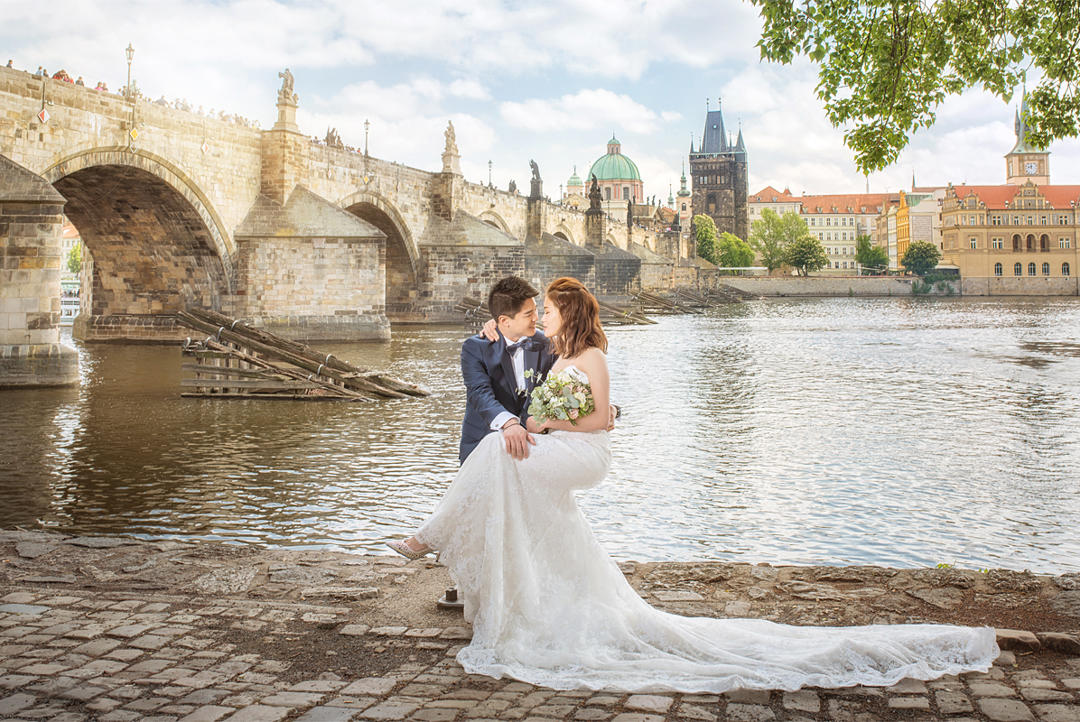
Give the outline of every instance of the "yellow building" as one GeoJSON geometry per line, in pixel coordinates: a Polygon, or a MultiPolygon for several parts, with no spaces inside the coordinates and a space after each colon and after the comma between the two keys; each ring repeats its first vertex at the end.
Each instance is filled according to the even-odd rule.
{"type": "Polygon", "coordinates": [[[907,251],[911,243],[910,220],[910,210],[907,203],[906,195],[902,190],[899,195],[899,201],[896,212],[896,253],[898,258],[902,259],[907,251]]]}
{"type": "Polygon", "coordinates": [[[1077,205],[1080,201],[1080,185],[1037,185],[1029,180],[1022,185],[980,186],[951,186],[947,188],[942,210],[943,265],[955,265],[961,274],[964,294],[981,295],[1078,295],[1080,288],[1077,281],[1078,259],[1077,250],[1078,228],[1077,205]]]}
{"type": "Polygon", "coordinates": [[[942,267],[955,266],[961,275],[964,295],[1080,295],[1077,242],[1080,223],[1077,207],[1080,202],[1080,185],[1050,185],[1049,153],[1026,142],[1026,97],[1015,122],[1016,144],[1006,156],[1006,184],[982,186],[947,186],[941,216],[943,251],[942,267]]]}

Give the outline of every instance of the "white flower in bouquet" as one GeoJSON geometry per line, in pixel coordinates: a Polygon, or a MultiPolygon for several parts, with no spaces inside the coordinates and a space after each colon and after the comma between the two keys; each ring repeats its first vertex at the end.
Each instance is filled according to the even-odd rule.
{"type": "Polygon", "coordinates": [[[595,410],[595,404],[587,377],[577,369],[569,368],[562,371],[548,374],[544,382],[533,389],[529,406],[528,413],[540,422],[551,420],[570,421],[573,425],[580,418],[589,414],[595,410]]]}

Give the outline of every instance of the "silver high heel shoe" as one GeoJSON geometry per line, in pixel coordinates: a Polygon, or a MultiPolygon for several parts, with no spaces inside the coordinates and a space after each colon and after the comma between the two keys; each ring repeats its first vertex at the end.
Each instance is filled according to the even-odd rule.
{"type": "Polygon", "coordinates": [[[407,545],[404,540],[394,540],[385,543],[389,548],[411,560],[421,559],[429,554],[436,553],[436,562],[438,559],[438,552],[429,547],[422,551],[416,551],[407,545]]]}

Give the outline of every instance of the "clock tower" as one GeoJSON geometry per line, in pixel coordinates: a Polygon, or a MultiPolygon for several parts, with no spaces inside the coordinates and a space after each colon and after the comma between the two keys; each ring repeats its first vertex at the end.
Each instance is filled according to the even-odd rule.
{"type": "Polygon", "coordinates": [[[1037,185],[1044,185],[1049,183],[1049,152],[1031,145],[1027,139],[1027,126],[1026,121],[1027,111],[1026,90],[1022,100],[1020,111],[1016,114],[1014,126],[1017,140],[1012,150],[1005,156],[1007,168],[1007,185],[1022,185],[1030,181],[1037,185]]]}

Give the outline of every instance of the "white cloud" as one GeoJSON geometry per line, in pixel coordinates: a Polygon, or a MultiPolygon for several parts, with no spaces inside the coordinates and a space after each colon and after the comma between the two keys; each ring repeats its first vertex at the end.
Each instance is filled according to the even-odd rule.
{"type": "Polygon", "coordinates": [[[586,89],[554,99],[530,99],[518,102],[504,102],[499,105],[500,116],[509,124],[515,127],[536,132],[545,132],[565,130],[589,130],[622,127],[634,133],[649,133],[658,129],[662,115],[624,95],[604,89],[586,89]]]}
{"type": "Polygon", "coordinates": [[[473,100],[490,100],[491,96],[487,89],[480,83],[475,80],[469,79],[457,79],[450,84],[448,88],[449,94],[456,97],[473,100]]]}

